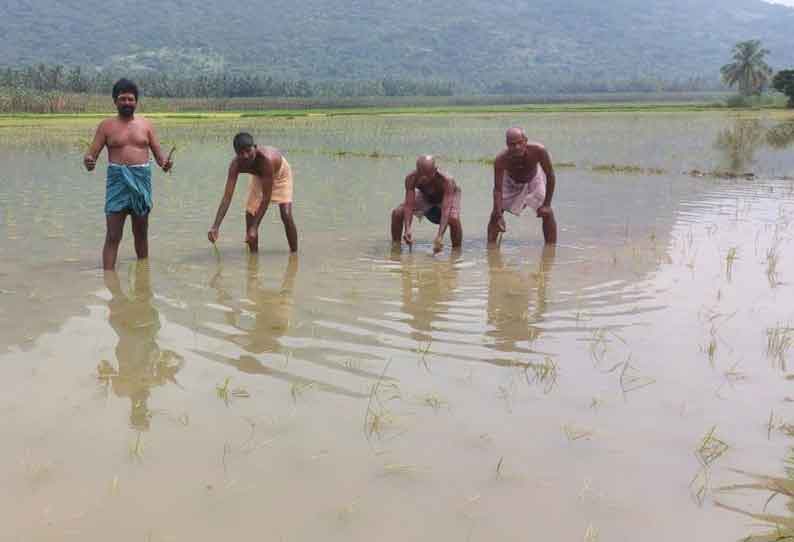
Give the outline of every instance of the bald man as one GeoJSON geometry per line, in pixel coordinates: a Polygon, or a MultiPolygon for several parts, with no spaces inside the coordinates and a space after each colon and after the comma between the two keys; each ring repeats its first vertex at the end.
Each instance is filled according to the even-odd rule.
{"type": "Polygon", "coordinates": [[[521,128],[510,128],[506,133],[506,149],[497,156],[494,163],[494,176],[493,207],[487,234],[489,244],[495,244],[499,233],[507,231],[503,216],[505,210],[519,217],[525,208],[531,208],[542,221],[545,244],[555,244],[557,240],[557,226],[551,204],[556,182],[550,156],[544,146],[538,143],[530,143],[521,128]]]}
{"type": "Polygon", "coordinates": [[[448,225],[453,249],[462,245],[462,229],[460,218],[461,191],[452,177],[441,172],[437,167],[433,156],[426,155],[418,157],[415,169],[405,179],[405,198],[403,203],[392,211],[391,230],[392,240],[395,245],[401,245],[401,237],[409,246],[413,246],[412,223],[414,216],[423,217],[440,226],[433,242],[433,254],[443,251],[443,239],[448,225]]]}

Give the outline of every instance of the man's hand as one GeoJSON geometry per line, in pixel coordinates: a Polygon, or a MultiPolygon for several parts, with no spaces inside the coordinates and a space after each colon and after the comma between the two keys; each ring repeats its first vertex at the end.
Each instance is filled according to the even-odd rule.
{"type": "Polygon", "coordinates": [[[88,154],[84,156],[84,160],[83,161],[84,165],[88,171],[92,171],[95,169],[96,163],[96,158],[88,154]]]}
{"type": "Polygon", "coordinates": [[[545,218],[549,217],[553,215],[553,212],[550,206],[542,206],[540,207],[539,207],[536,213],[538,218],[545,218]]]}
{"type": "Polygon", "coordinates": [[[494,211],[491,216],[491,222],[497,227],[498,231],[502,232],[506,232],[506,225],[503,216],[503,212],[494,211]]]}
{"type": "Polygon", "coordinates": [[[438,236],[434,239],[433,244],[433,253],[434,255],[442,251],[444,245],[442,236],[438,236]]]}
{"type": "Polygon", "coordinates": [[[407,230],[403,236],[403,240],[410,246],[412,246],[414,241],[413,242],[413,237],[411,232],[407,230]]]}
{"type": "Polygon", "coordinates": [[[219,231],[217,227],[212,227],[208,232],[208,239],[211,243],[215,244],[219,237],[219,231]]]}
{"type": "Polygon", "coordinates": [[[171,159],[167,159],[162,165],[162,170],[166,173],[170,171],[173,166],[173,162],[171,159]]]}

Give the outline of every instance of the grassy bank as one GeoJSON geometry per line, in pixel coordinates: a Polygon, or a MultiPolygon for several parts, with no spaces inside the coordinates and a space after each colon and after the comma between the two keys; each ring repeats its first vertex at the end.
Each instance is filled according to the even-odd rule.
{"type": "MultiPolygon", "coordinates": [[[[156,118],[223,120],[250,118],[373,115],[507,114],[512,113],[612,113],[734,111],[749,111],[782,109],[783,101],[769,99],[752,106],[732,107],[728,95],[711,93],[663,94],[608,94],[543,97],[508,96],[369,98],[295,99],[273,98],[201,99],[141,98],[139,113],[156,118]]],[[[70,98],[74,103],[67,101],[54,111],[0,111],[0,123],[13,119],[100,118],[115,113],[110,98],[95,96],[75,95],[70,98]]]]}

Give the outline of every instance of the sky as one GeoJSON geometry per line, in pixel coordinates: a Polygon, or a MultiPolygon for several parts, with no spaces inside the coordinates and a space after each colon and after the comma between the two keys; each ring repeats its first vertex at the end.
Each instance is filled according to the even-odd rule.
{"type": "Polygon", "coordinates": [[[794,0],[766,0],[767,2],[781,4],[794,7],[794,0]]]}

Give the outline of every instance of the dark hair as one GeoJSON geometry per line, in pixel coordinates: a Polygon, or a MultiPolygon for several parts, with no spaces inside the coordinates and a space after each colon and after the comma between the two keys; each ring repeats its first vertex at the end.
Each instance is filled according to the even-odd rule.
{"type": "Polygon", "coordinates": [[[253,147],[255,144],[252,135],[246,132],[240,132],[234,137],[233,142],[233,146],[236,153],[238,153],[242,150],[248,147],[253,147]]]}
{"type": "Polygon", "coordinates": [[[112,95],[114,102],[120,94],[128,93],[132,93],[137,101],[139,93],[139,90],[136,84],[132,81],[126,78],[122,78],[117,81],[114,85],[112,91],[112,95]]]}

